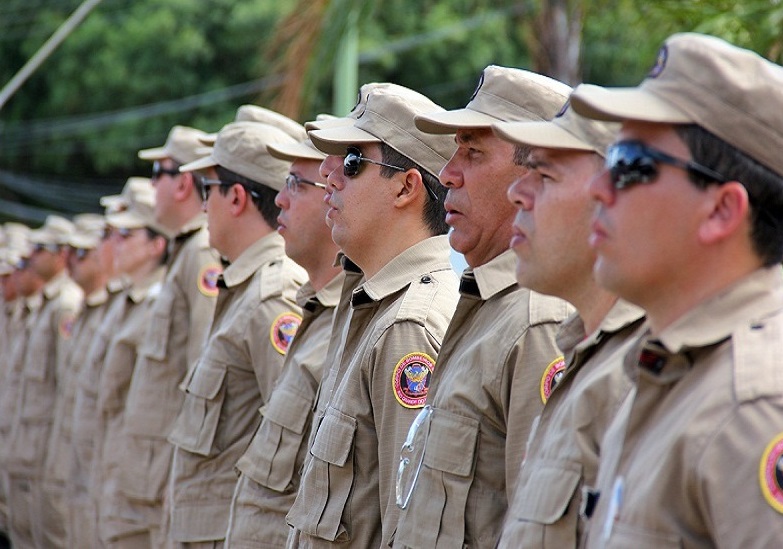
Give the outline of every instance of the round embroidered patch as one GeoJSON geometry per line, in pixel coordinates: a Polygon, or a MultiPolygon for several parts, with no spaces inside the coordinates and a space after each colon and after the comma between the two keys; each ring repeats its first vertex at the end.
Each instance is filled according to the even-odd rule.
{"type": "Polygon", "coordinates": [[[760,461],[759,478],[762,492],[766,501],[779,513],[783,513],[783,432],[772,440],[765,450],[760,461]]]}
{"type": "Polygon", "coordinates": [[[435,367],[435,360],[425,353],[416,352],[405,355],[395,366],[392,376],[392,386],[396,400],[403,406],[407,408],[421,408],[425,403],[432,373],[435,367]]]}
{"type": "Polygon", "coordinates": [[[218,290],[217,283],[219,275],[222,274],[222,267],[217,264],[211,264],[202,268],[197,279],[197,285],[200,292],[207,297],[214,297],[218,295],[218,290]]]}
{"type": "Polygon", "coordinates": [[[274,321],[270,329],[270,339],[273,346],[280,354],[285,355],[302,321],[302,317],[296,313],[292,312],[286,312],[278,316],[274,321]]]}
{"type": "Polygon", "coordinates": [[[564,356],[560,356],[550,363],[545,369],[540,382],[540,395],[543,403],[546,404],[554,388],[561,379],[565,370],[564,356]]]}
{"type": "Polygon", "coordinates": [[[76,318],[75,316],[69,314],[60,319],[58,330],[61,338],[67,340],[71,337],[76,318]]]}

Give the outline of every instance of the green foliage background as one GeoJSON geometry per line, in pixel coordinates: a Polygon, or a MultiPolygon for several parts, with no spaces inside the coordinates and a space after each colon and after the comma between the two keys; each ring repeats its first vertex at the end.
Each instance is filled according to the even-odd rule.
{"type": "MultiPolygon", "coordinates": [[[[19,218],[40,222],[47,211],[74,212],[98,209],[97,196],[116,191],[130,175],[146,175],[150,166],[136,159],[137,150],[162,144],[172,124],[186,124],[214,132],[233,118],[237,106],[244,103],[265,103],[274,74],[270,52],[278,23],[298,6],[296,0],[104,0],[0,112],[0,219],[19,218]]],[[[531,21],[542,0],[387,0],[383,1],[331,0],[313,58],[300,60],[309,77],[302,122],[330,109],[333,53],[352,6],[358,6],[360,42],[360,82],[393,81],[421,91],[448,109],[465,104],[483,67],[491,63],[532,69],[526,45],[531,21]]],[[[582,80],[605,85],[634,85],[645,75],[663,38],[674,32],[690,30],[718,35],[781,62],[783,6],[779,0],[706,0],[645,2],[638,0],[569,0],[584,7],[582,80]]],[[[0,86],[5,84],[79,4],[82,0],[4,0],[0,7],[0,86]]]]}

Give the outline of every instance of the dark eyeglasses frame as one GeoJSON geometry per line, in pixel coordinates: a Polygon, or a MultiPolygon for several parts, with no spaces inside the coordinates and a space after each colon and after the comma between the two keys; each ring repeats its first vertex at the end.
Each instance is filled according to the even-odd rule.
{"type": "Polygon", "coordinates": [[[121,228],[114,228],[113,231],[116,235],[117,234],[120,238],[125,239],[129,238],[135,233],[133,232],[139,229],[121,228]]]}
{"type": "Polygon", "coordinates": [[[326,189],[326,185],[322,183],[309,180],[292,173],[289,173],[285,180],[286,188],[291,194],[296,194],[300,191],[301,184],[306,184],[322,189],[326,189]]]}
{"type": "Polygon", "coordinates": [[[80,261],[86,258],[88,254],[93,250],[91,249],[79,247],[70,247],[71,252],[76,259],[80,261]]]}
{"type": "Polygon", "coordinates": [[[53,254],[58,253],[60,249],[60,245],[56,244],[51,244],[37,243],[33,245],[33,253],[36,253],[45,250],[53,254]]]}
{"type": "Polygon", "coordinates": [[[240,185],[254,198],[259,200],[260,196],[257,192],[243,184],[238,182],[225,182],[219,179],[213,179],[203,178],[201,182],[201,196],[203,204],[207,202],[210,194],[209,187],[218,186],[230,187],[234,185],[240,185]]]}
{"type": "MultiPolygon", "coordinates": [[[[355,177],[359,173],[361,166],[361,162],[365,162],[393,169],[404,173],[408,169],[388,164],[362,156],[360,149],[353,147],[346,148],[346,154],[343,160],[343,175],[350,178],[355,177]]],[[[437,202],[438,198],[434,191],[423,181],[421,181],[428,194],[433,200],[437,202]]]]}
{"type": "Polygon", "coordinates": [[[646,184],[654,182],[657,178],[659,173],[656,163],[667,164],[684,170],[693,176],[706,182],[725,183],[728,179],[716,171],[695,162],[674,157],[664,152],[649,146],[638,140],[626,140],[614,144],[609,147],[606,155],[605,166],[608,171],[613,187],[618,190],[624,189],[637,184],[646,184]],[[626,161],[630,156],[631,162],[626,161]]]}
{"type": "Polygon", "coordinates": [[[160,163],[160,161],[155,161],[153,164],[151,179],[154,180],[158,179],[160,176],[165,174],[173,177],[181,174],[178,167],[176,168],[163,168],[160,163]]]}

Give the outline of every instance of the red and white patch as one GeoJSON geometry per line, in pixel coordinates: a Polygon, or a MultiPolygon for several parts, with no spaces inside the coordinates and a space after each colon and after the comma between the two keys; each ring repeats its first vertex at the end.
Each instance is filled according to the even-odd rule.
{"type": "Polygon", "coordinates": [[[211,264],[202,268],[198,276],[197,285],[200,292],[207,297],[214,297],[218,295],[218,289],[217,284],[219,276],[222,274],[222,267],[217,264],[211,264]]]}
{"type": "Polygon", "coordinates": [[[274,321],[270,329],[270,339],[273,346],[280,354],[285,355],[287,352],[301,323],[302,318],[299,314],[292,312],[287,312],[278,316],[274,321]]]}
{"type": "Polygon", "coordinates": [[[396,364],[392,376],[392,386],[395,398],[401,405],[407,408],[422,408],[425,403],[431,378],[435,365],[435,360],[426,353],[414,352],[406,355],[396,364]]]}
{"type": "Polygon", "coordinates": [[[783,514],[783,432],[772,440],[765,450],[760,461],[759,474],[759,479],[762,492],[765,499],[777,512],[783,514]]]}
{"type": "Polygon", "coordinates": [[[70,339],[76,319],[75,315],[68,315],[63,316],[59,323],[58,329],[60,337],[65,340],[70,339]]]}
{"type": "Polygon", "coordinates": [[[550,363],[545,369],[540,382],[540,394],[542,402],[546,404],[554,388],[563,376],[566,367],[563,356],[560,356],[550,363]]]}

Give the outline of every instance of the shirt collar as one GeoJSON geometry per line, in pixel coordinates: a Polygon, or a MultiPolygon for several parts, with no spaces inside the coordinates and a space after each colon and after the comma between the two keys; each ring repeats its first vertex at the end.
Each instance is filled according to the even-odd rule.
{"type": "Polygon", "coordinates": [[[51,299],[57,296],[68,279],[68,275],[66,270],[63,270],[46,283],[43,287],[43,293],[46,299],[51,299]]]}
{"type": "Polygon", "coordinates": [[[244,251],[236,260],[226,267],[222,275],[222,280],[226,287],[230,288],[243,283],[249,279],[263,264],[268,263],[284,255],[284,240],[278,233],[273,232],[256,241],[244,251]]]}
{"type": "Polygon", "coordinates": [[[515,273],[516,265],[516,256],[512,250],[506,250],[498,256],[484,264],[473,268],[466,268],[460,280],[460,293],[466,295],[486,300],[503,291],[517,284],[515,273]]]}
{"type": "Polygon", "coordinates": [[[139,303],[148,297],[153,297],[159,293],[162,282],[165,276],[165,266],[158,266],[155,270],[142,280],[128,288],[128,298],[135,303],[139,303]]]}

